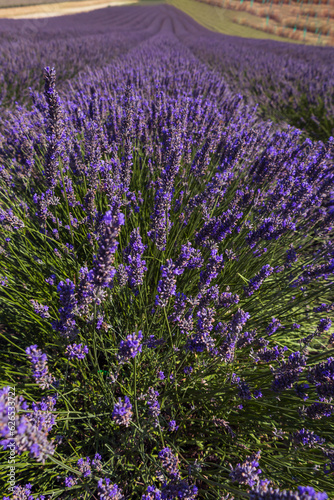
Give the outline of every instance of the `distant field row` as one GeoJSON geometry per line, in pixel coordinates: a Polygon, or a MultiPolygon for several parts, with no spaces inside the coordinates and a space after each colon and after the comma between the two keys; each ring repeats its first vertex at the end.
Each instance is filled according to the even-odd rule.
{"type": "Polygon", "coordinates": [[[277,35],[305,43],[321,45],[334,45],[334,1],[330,0],[310,1],[306,3],[294,0],[275,0],[269,2],[265,0],[196,0],[196,1],[209,6],[215,9],[215,13],[216,23],[219,24],[219,19],[223,16],[227,16],[235,23],[245,27],[263,31],[267,34],[277,35]]]}
{"type": "Polygon", "coordinates": [[[35,5],[48,4],[56,3],[60,3],[64,0],[0,0],[0,8],[9,8],[23,6],[35,5]]]}
{"type": "MultiPolygon", "coordinates": [[[[40,5],[65,3],[63,0],[0,0],[0,9],[14,8],[21,7],[40,5]]],[[[102,0],[81,0],[78,2],[75,0],[68,0],[66,3],[68,4],[72,4],[80,3],[88,5],[94,5],[99,3],[119,4],[124,3],[138,3],[138,0],[108,0],[110,1],[102,0]]],[[[158,0],[139,0],[139,3],[146,4],[163,3],[158,0]]]]}
{"type": "Polygon", "coordinates": [[[252,27],[239,24],[235,19],[235,12],[228,9],[223,9],[220,7],[206,3],[199,2],[195,0],[167,0],[167,3],[176,7],[191,16],[195,21],[209,29],[220,33],[248,38],[264,39],[263,38],[280,41],[286,41],[298,43],[303,43],[298,41],[289,39],[281,36],[270,33],[266,33],[260,29],[256,29],[252,27]]]}

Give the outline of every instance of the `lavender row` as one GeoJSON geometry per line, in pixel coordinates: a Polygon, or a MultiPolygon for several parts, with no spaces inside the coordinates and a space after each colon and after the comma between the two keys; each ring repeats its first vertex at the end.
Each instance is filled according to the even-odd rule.
{"type": "Polygon", "coordinates": [[[286,122],[303,130],[314,140],[321,140],[325,142],[334,134],[334,101],[333,97],[334,79],[333,65],[334,59],[334,49],[330,47],[315,47],[265,40],[246,39],[207,32],[199,36],[195,33],[183,32],[180,38],[184,44],[191,48],[194,54],[207,64],[209,68],[216,70],[226,79],[232,91],[242,93],[247,99],[249,103],[258,105],[261,116],[272,119],[282,125],[286,122]]]}

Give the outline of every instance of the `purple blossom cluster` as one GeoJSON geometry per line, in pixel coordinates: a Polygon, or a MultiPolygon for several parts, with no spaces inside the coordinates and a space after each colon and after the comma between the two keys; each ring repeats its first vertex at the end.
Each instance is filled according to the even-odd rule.
{"type": "Polygon", "coordinates": [[[52,327],[56,330],[60,332],[63,337],[71,339],[76,336],[78,332],[77,325],[76,327],[75,311],[77,304],[77,300],[75,290],[75,285],[71,280],[67,278],[65,282],[61,281],[58,283],[57,290],[59,294],[59,299],[62,306],[59,310],[60,319],[52,322],[52,327]]]}
{"type": "Polygon", "coordinates": [[[93,269],[94,277],[94,285],[97,287],[103,287],[108,286],[112,278],[111,272],[113,268],[112,265],[114,261],[114,255],[118,245],[117,238],[120,232],[121,227],[125,222],[125,217],[121,212],[114,216],[111,211],[109,211],[104,215],[103,222],[103,228],[100,235],[99,242],[99,247],[98,254],[95,261],[93,269]]]}
{"type": "Polygon", "coordinates": [[[158,401],[159,392],[154,390],[153,387],[149,387],[147,397],[147,404],[149,408],[148,412],[150,416],[154,417],[154,427],[158,427],[158,418],[161,412],[160,405],[158,401]]]}
{"type": "Polygon", "coordinates": [[[6,449],[10,447],[14,444],[16,452],[20,455],[26,451],[38,462],[44,463],[48,456],[53,455],[55,450],[54,443],[48,439],[48,434],[55,423],[55,415],[52,413],[57,399],[50,396],[43,398],[41,402],[32,404],[32,411],[23,414],[22,411],[30,410],[28,405],[22,396],[15,396],[14,401],[14,405],[9,399],[10,387],[5,387],[0,392],[0,425],[1,439],[0,444],[6,449]]]}
{"type": "Polygon", "coordinates": [[[332,310],[334,306],[334,304],[330,304],[322,303],[321,305],[313,308],[313,312],[318,313],[322,312],[326,312],[332,310]]]}
{"type": "Polygon", "coordinates": [[[122,491],[117,484],[112,484],[111,480],[108,478],[103,478],[98,481],[98,495],[100,500],[122,500],[124,497],[122,491]]]}
{"type": "Polygon", "coordinates": [[[244,287],[244,292],[246,297],[250,297],[252,295],[259,289],[266,278],[270,276],[273,272],[274,270],[270,265],[266,264],[261,269],[252,279],[251,278],[247,287],[244,287]]]}
{"type": "Polygon", "coordinates": [[[128,276],[129,284],[131,288],[137,287],[143,283],[144,274],[147,270],[146,263],[142,258],[146,245],[143,245],[138,227],[131,232],[129,245],[124,249],[123,253],[124,259],[126,263],[125,270],[128,276]]]}
{"type": "Polygon", "coordinates": [[[171,420],[168,425],[169,425],[169,431],[172,432],[177,431],[179,427],[180,426],[176,425],[176,421],[175,420],[171,420]]]}
{"type": "Polygon", "coordinates": [[[150,335],[148,339],[143,342],[143,344],[147,346],[150,349],[154,349],[165,344],[165,339],[161,338],[160,339],[156,339],[154,335],[150,335]]]}
{"type": "Polygon", "coordinates": [[[256,488],[251,491],[250,496],[250,500],[328,500],[328,495],[324,492],[316,492],[312,487],[306,486],[299,486],[297,491],[280,490],[278,488],[274,489],[266,482],[261,483],[256,488]]]}
{"type": "Polygon", "coordinates": [[[202,352],[205,350],[209,351],[214,347],[215,343],[214,339],[211,337],[210,332],[212,331],[213,327],[215,313],[215,309],[211,308],[203,308],[197,312],[198,321],[197,324],[197,333],[189,337],[185,346],[186,350],[191,351],[198,352],[202,352]]]}
{"type": "Polygon", "coordinates": [[[308,371],[307,377],[308,381],[314,384],[317,392],[319,396],[322,400],[327,400],[331,401],[334,396],[334,358],[329,357],[326,362],[321,362],[317,364],[308,371]]]}
{"type": "Polygon", "coordinates": [[[84,346],[83,344],[77,344],[73,343],[75,344],[71,344],[66,347],[65,355],[70,359],[74,359],[75,358],[80,360],[85,359],[86,355],[89,351],[88,346],[84,346]]]}
{"type": "Polygon", "coordinates": [[[238,304],[240,299],[238,295],[236,294],[232,294],[231,292],[227,291],[220,294],[218,303],[219,307],[229,308],[234,304],[238,304]]]}
{"type": "Polygon", "coordinates": [[[270,336],[274,334],[280,327],[282,327],[281,323],[280,323],[279,319],[273,317],[271,323],[267,326],[266,331],[267,335],[270,336]]]}
{"type": "Polygon", "coordinates": [[[274,380],[272,385],[272,389],[277,392],[285,390],[291,388],[298,379],[299,375],[304,369],[306,365],[306,356],[298,351],[289,355],[287,360],[281,362],[279,367],[274,371],[274,380]]]}
{"type": "Polygon", "coordinates": [[[285,345],[283,348],[282,348],[278,346],[274,346],[273,348],[269,348],[266,346],[263,348],[256,352],[256,356],[254,358],[255,362],[262,361],[269,363],[280,359],[288,349],[285,345]]]}
{"type": "Polygon", "coordinates": [[[115,422],[118,425],[127,427],[130,425],[133,413],[132,410],[132,406],[131,404],[128,396],[125,396],[124,400],[124,404],[121,398],[118,398],[118,402],[114,404],[114,408],[112,414],[112,418],[115,422]]]}
{"type": "Polygon", "coordinates": [[[179,460],[174,454],[171,450],[170,448],[166,447],[160,451],[158,455],[161,461],[161,464],[168,477],[171,479],[178,479],[180,478],[179,467],[179,460]]]}
{"type": "Polygon", "coordinates": [[[120,342],[120,346],[118,351],[117,358],[121,364],[128,361],[132,358],[139,354],[142,350],[141,341],[143,337],[141,329],[137,335],[134,333],[128,335],[125,341],[123,340],[120,342]]]}
{"type": "Polygon", "coordinates": [[[294,444],[299,445],[306,446],[312,448],[313,448],[324,443],[326,441],[325,440],[316,435],[313,431],[304,428],[299,431],[295,432],[292,437],[294,444]]]}
{"type": "Polygon", "coordinates": [[[50,315],[48,311],[49,309],[49,307],[45,305],[45,306],[32,299],[30,301],[34,308],[34,312],[40,316],[41,318],[45,319],[50,317],[50,315]]]}
{"type": "Polygon", "coordinates": [[[259,467],[259,461],[261,452],[260,451],[246,458],[245,462],[237,464],[230,472],[230,476],[231,480],[239,483],[240,484],[245,484],[251,486],[256,485],[259,481],[259,475],[262,471],[259,467]]]}
{"type": "Polygon", "coordinates": [[[78,479],[75,477],[71,475],[65,477],[64,482],[65,487],[70,488],[74,486],[78,483],[78,479]]]}
{"type": "Polygon", "coordinates": [[[32,495],[32,483],[28,483],[23,486],[19,485],[17,485],[13,486],[12,490],[13,494],[12,499],[9,497],[5,496],[4,495],[3,500],[48,500],[51,498],[43,495],[40,495],[36,497],[32,495]]]}
{"type": "Polygon", "coordinates": [[[208,262],[206,266],[205,271],[201,271],[200,274],[199,286],[201,291],[204,287],[208,287],[213,279],[217,278],[220,273],[224,267],[224,263],[223,256],[218,254],[218,248],[213,248],[208,262]]]}
{"type": "Polygon", "coordinates": [[[87,477],[91,475],[91,461],[89,457],[86,457],[86,459],[80,458],[77,463],[79,470],[82,473],[83,477],[87,477]]]}
{"type": "Polygon", "coordinates": [[[300,413],[301,415],[313,420],[318,420],[323,418],[324,417],[331,417],[334,412],[333,406],[330,404],[322,402],[315,402],[310,405],[306,407],[304,407],[300,409],[300,413]]]}
{"type": "Polygon", "coordinates": [[[161,278],[158,283],[157,290],[159,295],[156,295],[155,306],[166,307],[171,296],[176,294],[176,275],[180,274],[179,268],[177,268],[171,259],[168,259],[166,264],[161,267],[161,278]]]}
{"type": "Polygon", "coordinates": [[[49,388],[51,384],[55,381],[54,377],[49,373],[48,364],[48,360],[47,355],[40,350],[36,344],[26,348],[26,352],[28,359],[32,362],[33,376],[38,384],[42,389],[49,388]]]}

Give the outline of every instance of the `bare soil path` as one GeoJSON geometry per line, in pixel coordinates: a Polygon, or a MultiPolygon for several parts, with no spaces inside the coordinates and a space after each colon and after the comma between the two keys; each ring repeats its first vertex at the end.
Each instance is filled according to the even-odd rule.
{"type": "Polygon", "coordinates": [[[6,7],[0,8],[0,18],[23,19],[28,19],[48,17],[54,17],[69,14],[73,14],[81,12],[86,12],[110,6],[128,5],[138,3],[138,0],[89,0],[91,1],[83,0],[78,1],[72,1],[53,3],[45,3],[37,5],[28,5],[17,7],[6,7]]]}

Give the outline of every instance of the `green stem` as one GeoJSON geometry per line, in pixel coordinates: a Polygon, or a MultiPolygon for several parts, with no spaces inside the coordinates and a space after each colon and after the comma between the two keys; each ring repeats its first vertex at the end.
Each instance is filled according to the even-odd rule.
{"type": "Polygon", "coordinates": [[[136,357],[134,357],[134,396],[135,410],[137,422],[139,427],[140,427],[139,416],[138,412],[137,397],[136,379],[137,377],[137,368],[136,357]]]}

